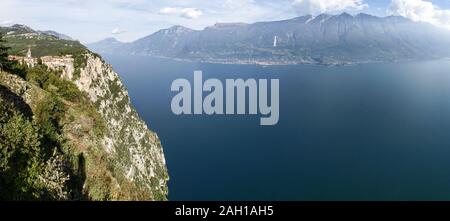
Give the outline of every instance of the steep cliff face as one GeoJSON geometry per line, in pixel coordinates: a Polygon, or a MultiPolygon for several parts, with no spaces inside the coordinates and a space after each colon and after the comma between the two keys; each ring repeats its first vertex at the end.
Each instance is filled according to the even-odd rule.
{"type": "Polygon", "coordinates": [[[150,193],[150,199],[166,199],[168,192],[167,186],[168,176],[165,160],[161,143],[156,133],[149,130],[145,122],[141,119],[136,111],[131,105],[130,99],[127,91],[116,72],[100,58],[90,53],[85,55],[86,59],[85,67],[81,68],[79,75],[77,76],[70,72],[64,72],[63,77],[75,83],[80,90],[86,93],[105,121],[106,125],[106,133],[102,141],[104,149],[109,155],[115,159],[114,165],[116,170],[120,171],[126,181],[134,183],[138,189],[150,193]]]}
{"type": "MultiPolygon", "coordinates": [[[[5,72],[0,72],[0,102],[3,106],[5,101],[11,101],[14,108],[21,111],[26,116],[31,116],[30,124],[36,125],[36,145],[44,152],[49,152],[49,146],[38,140],[42,137],[39,119],[43,116],[52,115],[55,109],[53,105],[47,109],[49,101],[56,101],[62,105],[55,124],[57,128],[56,144],[50,144],[51,152],[49,157],[44,159],[38,159],[42,168],[35,172],[37,177],[31,184],[33,194],[28,194],[31,190],[24,193],[13,194],[11,198],[0,194],[0,198],[11,199],[35,199],[35,194],[39,200],[43,196],[53,200],[166,200],[168,192],[167,186],[168,175],[161,142],[155,132],[150,131],[131,104],[127,91],[116,72],[97,56],[87,53],[85,57],[85,66],[76,71],[43,69],[35,68],[28,70],[27,79],[5,72]],[[60,90],[70,85],[77,88],[75,94],[82,94],[76,98],[63,94],[60,90]],[[43,87],[37,82],[41,77],[51,80],[53,75],[56,79],[43,84],[48,85],[43,87]],[[33,75],[37,69],[43,71],[33,75]]],[[[9,144],[1,140],[3,135],[0,135],[0,149],[8,148],[9,144]]],[[[11,136],[20,138],[25,135],[16,130],[11,136]]],[[[9,186],[15,188],[16,183],[9,186]]],[[[0,127],[6,126],[0,122],[0,127]]],[[[5,115],[0,109],[0,114],[5,115]]],[[[18,149],[23,148],[19,144],[18,149]]]]}
{"type": "Polygon", "coordinates": [[[31,65],[6,62],[0,64],[4,67],[8,67],[8,72],[0,71],[0,199],[19,199],[34,200],[39,199],[62,200],[167,200],[167,183],[169,179],[161,143],[156,133],[151,131],[132,106],[128,93],[117,73],[98,56],[92,53],[78,42],[59,38],[44,32],[37,32],[25,26],[16,25],[8,28],[0,27],[0,33],[5,36],[5,44],[10,47],[9,54],[17,57],[23,54],[31,47],[35,61],[38,57],[42,62],[31,65]],[[27,137],[20,127],[29,129],[27,137]],[[20,161],[14,158],[16,154],[20,155],[20,161]],[[33,138],[31,143],[27,141],[29,137],[33,138]],[[29,150],[25,155],[23,150],[29,150]]]}

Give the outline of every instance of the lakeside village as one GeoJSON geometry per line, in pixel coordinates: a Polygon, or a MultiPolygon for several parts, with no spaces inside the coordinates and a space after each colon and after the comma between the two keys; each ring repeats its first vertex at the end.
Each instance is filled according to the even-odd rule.
{"type": "Polygon", "coordinates": [[[72,55],[56,56],[44,56],[37,58],[32,56],[31,48],[29,47],[25,57],[23,56],[19,56],[9,55],[8,58],[10,60],[19,62],[20,64],[24,64],[28,66],[29,67],[33,67],[35,66],[41,61],[43,65],[44,65],[51,69],[56,70],[61,70],[66,73],[72,73],[74,69],[74,59],[72,55]]]}

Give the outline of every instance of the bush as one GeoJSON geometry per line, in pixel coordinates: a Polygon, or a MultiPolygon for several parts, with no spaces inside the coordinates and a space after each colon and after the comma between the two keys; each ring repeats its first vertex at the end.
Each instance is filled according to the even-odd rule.
{"type": "Polygon", "coordinates": [[[82,100],[83,94],[79,90],[75,84],[69,81],[63,79],[59,77],[59,74],[55,71],[47,70],[46,66],[38,66],[28,69],[27,80],[36,82],[41,88],[47,91],[56,93],[56,94],[69,101],[76,102],[82,100]]]}
{"type": "Polygon", "coordinates": [[[9,119],[6,123],[1,125],[0,136],[0,194],[0,198],[12,200],[31,200],[40,198],[42,193],[40,185],[38,185],[38,175],[42,164],[40,156],[40,149],[39,134],[36,128],[20,114],[16,114],[9,119]]]}
{"type": "Polygon", "coordinates": [[[64,115],[64,105],[56,96],[50,96],[36,106],[34,122],[17,111],[17,107],[0,96],[0,200],[59,200],[69,199],[69,190],[67,184],[71,177],[69,172],[71,164],[67,164],[64,154],[59,150],[63,144],[61,137],[61,127],[60,122],[64,115]]]}
{"type": "Polygon", "coordinates": [[[8,58],[8,52],[10,49],[10,47],[6,47],[3,43],[5,42],[1,33],[0,34],[0,71],[7,71],[13,74],[20,76],[20,77],[25,79],[26,75],[26,68],[25,66],[20,64],[16,61],[10,61],[8,58]]]}
{"type": "Polygon", "coordinates": [[[64,200],[69,199],[67,184],[70,177],[66,171],[67,165],[63,155],[57,154],[45,146],[41,141],[42,138],[39,131],[39,127],[28,120],[20,114],[15,114],[0,126],[0,200],[64,200]],[[46,160],[45,154],[50,157],[46,160]]]}
{"type": "MultiPolygon", "coordinates": [[[[56,96],[52,95],[46,99],[42,102],[37,105],[35,112],[35,120],[37,125],[39,125],[39,131],[42,136],[41,141],[44,147],[51,148],[61,148],[61,131],[62,125],[60,125],[61,120],[64,116],[65,111],[64,109],[64,105],[56,96]]],[[[50,148],[47,152],[50,153],[54,151],[50,148]]]]}
{"type": "Polygon", "coordinates": [[[8,64],[8,50],[11,48],[4,46],[3,42],[4,43],[5,41],[3,40],[3,36],[0,32],[0,70],[2,70],[6,68],[8,64]]]}
{"type": "Polygon", "coordinates": [[[5,68],[4,70],[10,73],[18,76],[22,78],[22,79],[26,79],[27,71],[27,66],[19,63],[16,61],[7,61],[9,62],[5,68]]]}

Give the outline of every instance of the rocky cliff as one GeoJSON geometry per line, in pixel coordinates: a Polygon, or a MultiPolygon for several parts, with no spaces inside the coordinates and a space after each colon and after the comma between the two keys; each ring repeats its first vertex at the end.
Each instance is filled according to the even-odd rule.
{"type": "MultiPolygon", "coordinates": [[[[168,189],[167,187],[168,175],[162,146],[157,134],[151,131],[140,117],[132,105],[126,89],[117,73],[97,55],[93,54],[78,42],[65,40],[21,26],[13,26],[4,32],[7,45],[11,47],[12,55],[22,55],[27,45],[32,45],[32,50],[41,56],[42,63],[32,67],[22,64],[11,62],[1,63],[0,80],[0,199],[30,200],[167,200],[168,189]],[[61,66],[57,54],[69,54],[73,64],[61,66]],[[55,60],[59,62],[55,65],[47,65],[55,60]]],[[[4,31],[0,27],[0,34],[4,31]]]]}
{"type": "Polygon", "coordinates": [[[151,192],[151,198],[164,199],[167,194],[167,184],[168,176],[162,147],[157,134],[149,130],[147,126],[132,106],[126,89],[122,83],[117,73],[99,57],[89,53],[86,56],[86,66],[81,69],[79,76],[75,76],[71,73],[68,73],[63,77],[74,82],[80,90],[86,93],[106,122],[107,132],[102,142],[104,149],[109,155],[113,156],[117,167],[128,181],[135,183],[138,187],[151,192]]]}

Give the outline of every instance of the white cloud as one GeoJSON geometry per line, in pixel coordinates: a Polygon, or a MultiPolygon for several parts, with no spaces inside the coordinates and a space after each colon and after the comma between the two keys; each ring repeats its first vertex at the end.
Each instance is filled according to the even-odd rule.
{"type": "Polygon", "coordinates": [[[177,14],[179,10],[177,9],[179,8],[170,7],[166,7],[161,9],[160,9],[159,13],[165,15],[177,14]]]}
{"type": "Polygon", "coordinates": [[[184,18],[191,19],[195,19],[203,15],[203,12],[201,10],[194,8],[181,8],[169,7],[165,7],[159,10],[159,14],[166,15],[177,15],[184,18]]]}
{"type": "Polygon", "coordinates": [[[118,28],[116,28],[112,30],[111,33],[112,34],[116,35],[121,34],[126,32],[126,30],[122,30],[118,28]]]}
{"type": "Polygon", "coordinates": [[[219,22],[240,22],[251,23],[261,21],[288,19],[296,16],[293,10],[289,7],[294,0],[279,0],[275,1],[267,0],[165,0],[104,0],[100,1],[84,0],[43,0],[39,1],[21,0],[0,0],[0,21],[11,20],[15,23],[25,24],[35,29],[44,30],[53,30],[67,34],[86,43],[100,40],[110,36],[113,29],[120,27],[128,31],[116,36],[119,40],[129,42],[157,31],[175,25],[180,25],[195,29],[201,29],[219,22]]]}
{"type": "Polygon", "coordinates": [[[292,5],[297,14],[301,15],[325,13],[330,12],[335,12],[347,10],[348,11],[356,11],[363,10],[369,6],[362,1],[364,0],[294,0],[292,5]]]}
{"type": "Polygon", "coordinates": [[[181,11],[181,16],[185,18],[192,19],[194,19],[200,17],[203,13],[202,11],[195,8],[183,8],[181,11]]]}
{"type": "Polygon", "coordinates": [[[450,29],[450,10],[444,10],[432,4],[432,2],[421,0],[392,0],[391,4],[389,8],[389,12],[395,15],[403,16],[411,19],[415,21],[419,21],[426,22],[442,27],[450,29]]]}

